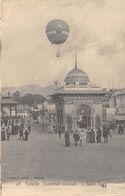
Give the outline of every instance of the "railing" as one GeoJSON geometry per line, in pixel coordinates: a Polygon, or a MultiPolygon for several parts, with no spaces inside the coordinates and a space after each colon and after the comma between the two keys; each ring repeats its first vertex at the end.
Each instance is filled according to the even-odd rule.
{"type": "Polygon", "coordinates": [[[97,86],[98,87],[87,86],[89,85],[85,86],[87,85],[77,85],[79,86],[75,85],[65,85],[64,88],[66,90],[102,90],[102,88],[97,86]]]}

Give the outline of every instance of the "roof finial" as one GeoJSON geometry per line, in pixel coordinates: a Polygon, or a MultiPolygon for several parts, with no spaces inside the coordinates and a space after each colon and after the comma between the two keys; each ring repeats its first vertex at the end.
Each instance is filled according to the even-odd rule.
{"type": "Polygon", "coordinates": [[[75,52],[75,69],[77,69],[77,47],[76,45],[75,52]]]}

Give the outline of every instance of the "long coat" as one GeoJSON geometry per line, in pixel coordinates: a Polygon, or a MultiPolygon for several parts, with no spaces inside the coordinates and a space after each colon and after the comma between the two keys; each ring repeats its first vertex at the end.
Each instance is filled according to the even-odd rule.
{"type": "Polygon", "coordinates": [[[68,147],[70,146],[70,140],[69,133],[67,131],[65,134],[65,146],[68,147]]]}
{"type": "Polygon", "coordinates": [[[96,139],[98,144],[99,143],[101,142],[101,131],[102,130],[98,129],[96,139]]]}
{"type": "Polygon", "coordinates": [[[108,131],[106,127],[104,127],[103,130],[103,136],[104,138],[108,137],[108,131]]]}

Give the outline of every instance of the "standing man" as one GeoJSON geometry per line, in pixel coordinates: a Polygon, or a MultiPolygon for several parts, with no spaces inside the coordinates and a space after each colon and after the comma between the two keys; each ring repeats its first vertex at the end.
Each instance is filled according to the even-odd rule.
{"type": "Polygon", "coordinates": [[[79,133],[78,135],[78,131],[76,131],[73,136],[75,143],[76,146],[78,146],[78,142],[80,138],[79,133]]]}
{"type": "Polygon", "coordinates": [[[30,134],[31,128],[31,122],[32,121],[28,120],[28,130],[30,134]]]}
{"type": "Polygon", "coordinates": [[[60,127],[58,130],[59,138],[61,138],[61,132],[62,132],[60,127]]]}
{"type": "Polygon", "coordinates": [[[121,134],[122,133],[122,129],[121,125],[119,125],[118,130],[118,134],[121,134]]]}
{"type": "Polygon", "coordinates": [[[101,143],[101,130],[102,129],[98,128],[96,138],[97,143],[101,143]]]}
{"type": "Polygon", "coordinates": [[[103,129],[103,131],[104,143],[107,143],[108,141],[108,132],[106,126],[104,126],[103,129]]]}
{"type": "Polygon", "coordinates": [[[95,133],[92,127],[90,134],[90,143],[95,143],[95,133]]]}
{"type": "Polygon", "coordinates": [[[12,135],[14,135],[14,121],[13,119],[11,123],[12,131],[12,135]]]}
{"type": "Polygon", "coordinates": [[[68,147],[70,146],[70,139],[68,131],[66,131],[65,134],[65,146],[68,147]]]}
{"type": "Polygon", "coordinates": [[[20,136],[19,140],[22,140],[20,139],[24,140],[23,131],[24,127],[24,123],[21,123],[21,125],[19,129],[19,132],[20,136]]]}
{"type": "Polygon", "coordinates": [[[6,135],[8,141],[10,138],[10,126],[7,126],[6,129],[6,135]]]}

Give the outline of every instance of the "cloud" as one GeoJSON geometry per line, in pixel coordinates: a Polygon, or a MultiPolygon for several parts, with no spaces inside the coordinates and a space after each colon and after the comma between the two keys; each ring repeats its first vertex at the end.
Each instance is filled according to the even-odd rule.
{"type": "MultiPolygon", "coordinates": [[[[112,77],[115,73],[115,77],[120,80],[117,74],[123,72],[125,61],[124,53],[125,43],[125,31],[123,27],[125,26],[125,1],[120,0],[116,1],[112,0],[108,1],[104,0],[63,0],[19,0],[21,1],[13,0],[3,0],[3,7],[2,44],[2,84],[15,85],[34,83],[38,83],[44,86],[56,79],[63,81],[67,72],[71,70],[74,66],[74,50],[77,44],[79,48],[78,53],[78,58],[79,68],[85,70],[92,79],[97,78],[99,80],[103,80],[104,85],[106,85],[107,77],[112,77]],[[50,42],[47,39],[45,32],[45,28],[48,22],[55,18],[60,18],[66,21],[70,27],[70,32],[69,37],[65,43],[61,46],[61,57],[56,59],[56,46],[51,46],[50,42]],[[114,71],[114,64],[116,69],[114,71]]],[[[122,74],[121,81],[122,86],[125,86],[124,76],[122,74]]]]}

